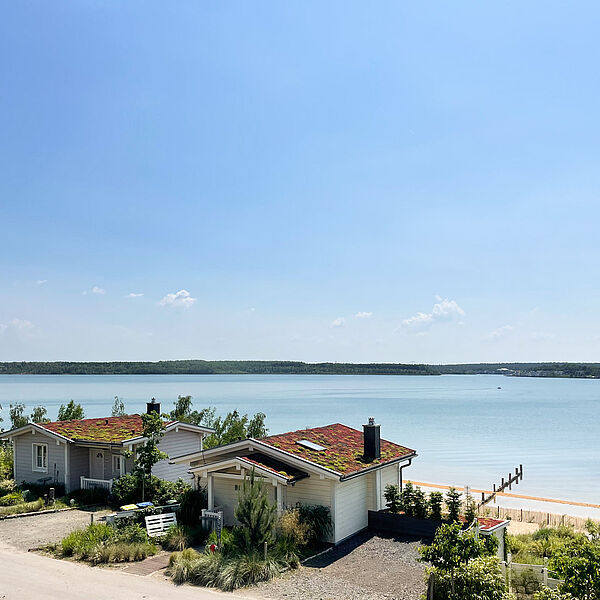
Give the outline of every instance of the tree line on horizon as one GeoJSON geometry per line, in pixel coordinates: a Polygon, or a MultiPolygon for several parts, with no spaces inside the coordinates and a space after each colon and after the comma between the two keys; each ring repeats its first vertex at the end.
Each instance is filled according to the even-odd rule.
{"type": "Polygon", "coordinates": [[[0,374],[13,375],[29,374],[34,375],[58,375],[62,374],[85,375],[146,375],[163,374],[167,375],[186,374],[274,374],[335,375],[433,375],[456,374],[502,374],[516,376],[583,378],[600,378],[600,363],[488,363],[432,365],[426,364],[382,363],[309,363],[297,361],[228,361],[178,360],[151,362],[147,361],[79,362],[0,362],[0,374]]]}

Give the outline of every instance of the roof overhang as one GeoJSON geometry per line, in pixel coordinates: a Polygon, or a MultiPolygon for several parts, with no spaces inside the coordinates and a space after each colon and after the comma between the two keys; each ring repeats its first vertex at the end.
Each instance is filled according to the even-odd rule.
{"type": "Polygon", "coordinates": [[[246,459],[243,457],[236,457],[214,462],[207,465],[202,465],[190,468],[189,472],[193,474],[198,474],[204,476],[227,468],[234,467],[238,470],[244,469],[249,470],[253,470],[258,473],[262,477],[270,479],[284,485],[291,483],[287,477],[246,459]]]}
{"type": "Polygon", "coordinates": [[[485,528],[479,527],[479,532],[484,535],[490,534],[501,529],[503,529],[509,526],[510,524],[510,520],[503,520],[503,521],[494,526],[489,528],[485,528]]]}
{"type": "Polygon", "coordinates": [[[408,466],[414,457],[418,456],[416,452],[412,451],[411,453],[382,463],[375,464],[369,467],[340,476],[340,481],[344,481],[352,479],[368,473],[407,461],[407,465],[402,466],[408,466]]]}
{"type": "Polygon", "coordinates": [[[29,423],[22,427],[0,433],[0,439],[12,440],[13,438],[26,433],[34,433],[38,432],[62,442],[73,442],[72,439],[55,432],[49,430],[43,427],[42,425],[34,423],[29,423]]]}
{"type": "MultiPolygon", "coordinates": [[[[171,423],[165,427],[164,432],[183,430],[201,434],[204,437],[215,432],[213,428],[206,427],[183,422],[177,421],[171,423]]],[[[143,436],[138,436],[122,441],[123,446],[130,446],[145,443],[148,439],[143,436]]]]}

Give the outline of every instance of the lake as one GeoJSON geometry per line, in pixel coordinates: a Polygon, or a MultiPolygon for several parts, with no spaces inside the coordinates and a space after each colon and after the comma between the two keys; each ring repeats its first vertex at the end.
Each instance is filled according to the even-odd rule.
{"type": "Polygon", "coordinates": [[[58,376],[2,375],[0,379],[0,399],[7,428],[9,403],[24,402],[28,411],[39,404],[45,406],[51,418],[56,419],[58,407],[72,399],[82,404],[88,417],[108,416],[115,394],[124,400],[128,412],[142,412],[151,396],[161,402],[163,411],[170,410],[177,395],[192,395],[195,409],[215,405],[221,414],[235,408],[243,412],[265,412],[270,433],[340,422],[359,429],[371,415],[381,424],[382,437],[417,450],[419,455],[404,475],[417,480],[489,488],[521,463],[524,467],[524,480],[513,491],[543,496],[600,503],[600,380],[521,378],[490,375],[410,376],[222,375],[58,376]]]}

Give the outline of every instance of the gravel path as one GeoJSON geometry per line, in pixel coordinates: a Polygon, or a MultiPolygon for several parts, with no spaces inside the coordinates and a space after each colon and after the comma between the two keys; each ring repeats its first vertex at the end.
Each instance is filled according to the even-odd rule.
{"type": "Polygon", "coordinates": [[[418,600],[425,589],[424,578],[424,565],[417,561],[418,555],[417,549],[420,543],[416,541],[387,539],[365,534],[354,538],[296,571],[272,581],[244,591],[246,595],[262,599],[276,599],[303,600],[307,598],[319,600],[418,600]]]}
{"type": "MultiPolygon", "coordinates": [[[[70,510],[53,513],[0,520],[0,541],[7,544],[23,550],[28,550],[59,541],[73,530],[85,527],[90,523],[90,512],[81,510],[70,510]]],[[[109,511],[101,513],[97,512],[96,517],[109,511]]]]}

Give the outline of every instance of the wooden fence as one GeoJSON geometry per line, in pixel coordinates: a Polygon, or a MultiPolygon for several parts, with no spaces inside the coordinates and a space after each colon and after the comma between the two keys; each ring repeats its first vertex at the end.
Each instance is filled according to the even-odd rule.
{"type": "Polygon", "coordinates": [[[506,508],[498,506],[493,507],[487,506],[480,508],[479,515],[489,517],[500,519],[508,519],[521,522],[530,523],[535,523],[544,526],[556,527],[562,525],[574,527],[577,530],[584,530],[588,518],[579,517],[563,514],[559,514],[521,509],[513,508],[506,508]]]}

